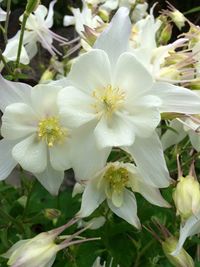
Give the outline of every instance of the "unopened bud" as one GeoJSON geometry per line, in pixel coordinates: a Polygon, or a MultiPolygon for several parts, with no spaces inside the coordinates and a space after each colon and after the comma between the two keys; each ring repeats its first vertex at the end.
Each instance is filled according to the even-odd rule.
{"type": "Polygon", "coordinates": [[[166,45],[169,41],[171,39],[172,31],[172,26],[171,24],[167,24],[162,30],[161,32],[158,40],[159,44],[164,45],[166,45]]]}
{"type": "Polygon", "coordinates": [[[179,253],[178,255],[174,256],[171,254],[176,248],[178,241],[177,239],[172,236],[166,239],[166,240],[162,242],[162,247],[165,254],[168,259],[173,266],[178,267],[176,266],[183,267],[194,267],[194,263],[193,260],[189,254],[182,248],[179,253]]]}
{"type": "Polygon", "coordinates": [[[55,209],[45,209],[44,211],[44,215],[47,219],[52,220],[54,220],[58,218],[59,216],[60,218],[61,212],[59,210],[55,209]]]}
{"type": "Polygon", "coordinates": [[[200,186],[197,180],[192,176],[188,175],[188,176],[179,178],[179,181],[173,193],[173,198],[177,210],[177,214],[180,215],[182,220],[184,220],[188,219],[191,215],[196,215],[200,208],[200,186]]]}
{"type": "Polygon", "coordinates": [[[198,78],[194,79],[191,83],[190,81],[189,87],[190,89],[195,90],[200,90],[200,78],[198,78]]]}
{"type": "Polygon", "coordinates": [[[104,22],[108,22],[109,20],[109,15],[108,11],[104,9],[100,9],[98,14],[104,22]]]}
{"type": "Polygon", "coordinates": [[[53,80],[53,79],[55,75],[55,71],[52,71],[48,69],[42,74],[40,81],[40,83],[47,83],[49,81],[53,80]]]}
{"type": "Polygon", "coordinates": [[[28,15],[35,11],[40,3],[40,0],[28,0],[27,3],[26,7],[26,11],[25,11],[28,15]]]}

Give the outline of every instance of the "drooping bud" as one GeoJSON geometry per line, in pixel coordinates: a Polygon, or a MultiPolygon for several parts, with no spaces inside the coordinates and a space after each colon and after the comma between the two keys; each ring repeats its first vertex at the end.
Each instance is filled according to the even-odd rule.
{"type": "Polygon", "coordinates": [[[198,182],[193,176],[189,175],[185,177],[181,176],[178,181],[178,183],[173,193],[173,198],[177,210],[177,214],[181,216],[181,218],[183,221],[187,219],[192,215],[196,215],[200,208],[200,186],[198,182]]]}
{"type": "MultiPolygon", "coordinates": [[[[65,237],[64,236],[65,240],[59,243],[55,241],[61,233],[67,228],[76,223],[79,219],[73,219],[66,224],[60,227],[50,231],[41,233],[33,238],[31,239],[21,240],[14,244],[6,253],[0,256],[9,259],[7,263],[9,266],[24,267],[50,267],[53,265],[57,252],[72,245],[94,240],[97,240],[98,238],[87,238],[79,240],[73,240],[80,234],[88,228],[84,228],[73,234],[69,236],[65,237]]],[[[60,237],[61,241],[63,238],[60,237]]]]}
{"type": "Polygon", "coordinates": [[[182,248],[178,255],[174,256],[171,254],[176,248],[178,241],[177,239],[172,236],[166,239],[166,240],[162,242],[162,247],[165,254],[168,259],[173,266],[178,267],[176,266],[183,267],[194,267],[194,263],[193,260],[189,254],[182,248]]]}
{"type": "Polygon", "coordinates": [[[35,11],[40,3],[40,0],[28,0],[27,3],[25,12],[28,14],[26,15],[28,15],[35,11]]]}
{"type": "Polygon", "coordinates": [[[57,220],[60,216],[61,215],[61,211],[60,211],[56,209],[45,209],[44,212],[44,216],[48,219],[53,221],[57,220]]]}

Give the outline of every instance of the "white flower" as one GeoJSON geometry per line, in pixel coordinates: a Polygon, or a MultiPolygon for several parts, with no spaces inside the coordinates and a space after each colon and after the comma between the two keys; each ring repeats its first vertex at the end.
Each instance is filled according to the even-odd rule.
{"type": "Polygon", "coordinates": [[[141,194],[151,203],[156,205],[165,207],[169,207],[169,205],[162,197],[158,189],[158,188],[153,187],[144,180],[140,173],[138,169],[135,165],[128,163],[124,163],[117,162],[113,163],[108,163],[105,168],[104,168],[93,177],[86,182],[86,187],[83,194],[81,208],[77,216],[84,217],[88,216],[106,199],[109,207],[116,215],[122,218],[139,229],[140,223],[137,214],[137,206],[135,197],[133,192],[137,192],[141,194]]]}
{"type": "MultiPolygon", "coordinates": [[[[130,53],[126,52],[128,48],[131,25],[128,15],[128,9],[124,8],[120,8],[112,20],[109,26],[100,36],[96,41],[94,49],[80,56],[73,65],[67,80],[72,84],[68,87],[63,80],[63,85],[64,89],[58,94],[58,100],[62,116],[75,127],[84,127],[85,131],[90,134],[82,136],[81,144],[78,140],[80,150],[84,145],[84,152],[89,150],[84,144],[96,143],[97,150],[90,147],[90,155],[93,161],[93,168],[99,160],[99,151],[102,152],[102,148],[107,149],[110,153],[112,146],[119,146],[128,151],[133,156],[136,163],[140,169],[143,177],[152,182],[152,185],[162,187],[168,186],[170,181],[163,154],[161,144],[155,132],[155,130],[160,121],[160,113],[164,112],[191,113],[200,113],[200,98],[190,91],[184,88],[165,83],[155,82],[150,74],[140,62],[130,53]]],[[[80,179],[86,179],[95,172],[85,174],[88,164],[84,155],[78,164],[74,161],[73,165],[76,175],[80,179]]]]}
{"type": "Polygon", "coordinates": [[[33,238],[19,241],[10,248],[6,253],[0,256],[10,259],[7,264],[12,267],[51,267],[55,260],[57,252],[66,248],[72,245],[84,242],[88,240],[93,240],[91,239],[85,239],[77,241],[78,240],[73,240],[77,235],[85,230],[85,228],[80,230],[76,233],[70,236],[59,244],[56,244],[55,241],[59,234],[63,232],[67,228],[74,224],[77,220],[73,219],[66,224],[60,227],[50,231],[41,233],[33,238]]]}
{"type": "MultiPolygon", "coordinates": [[[[1,7],[0,10],[0,22],[2,22],[6,20],[7,12],[5,12],[1,7]]],[[[2,1],[4,0],[0,0],[0,4],[2,1]]]]}
{"type": "MultiPolygon", "coordinates": [[[[199,133],[200,127],[200,117],[199,115],[196,115],[192,116],[186,116],[182,118],[172,120],[169,124],[170,129],[167,130],[163,135],[161,139],[163,147],[164,150],[175,144],[177,144],[180,142],[188,135],[191,143],[195,150],[199,152],[200,150],[200,131],[199,133]]],[[[200,96],[199,91],[193,91],[199,96],[200,96]]]]}
{"type": "MultiPolygon", "coordinates": [[[[56,40],[62,43],[68,40],[58,35],[50,30],[50,29],[53,25],[53,8],[56,2],[56,0],[55,0],[51,2],[49,6],[49,10],[44,6],[43,5],[39,5],[36,10],[32,13],[30,15],[27,20],[26,25],[26,27],[24,33],[23,44],[25,47],[30,58],[30,59],[34,57],[36,55],[37,51],[37,42],[40,42],[43,47],[48,50],[50,54],[55,55],[56,53],[60,54],[60,52],[55,48],[53,44],[53,40],[56,40]]],[[[19,41],[20,31],[18,31],[18,33],[12,38],[14,38],[19,41]]],[[[23,17],[20,17],[20,21],[22,21],[23,17]]]]}
{"type": "Polygon", "coordinates": [[[131,17],[132,21],[136,22],[144,18],[147,14],[148,3],[144,2],[145,3],[138,3],[135,7],[132,13],[131,12],[131,17]]]}
{"type": "Polygon", "coordinates": [[[66,15],[63,22],[64,26],[76,25],[75,26],[75,28],[78,34],[82,37],[83,37],[83,32],[85,31],[84,26],[84,25],[90,27],[91,29],[95,29],[102,25],[103,23],[102,19],[99,16],[95,15],[92,14],[92,10],[91,9],[87,7],[87,6],[84,1],[83,4],[83,8],[81,12],[79,8],[72,8],[71,10],[73,14],[73,16],[70,16],[66,15]]]}
{"type": "Polygon", "coordinates": [[[52,194],[57,194],[64,177],[64,170],[71,167],[69,160],[70,151],[69,144],[70,131],[65,121],[62,120],[57,103],[57,95],[61,88],[53,85],[38,85],[32,88],[25,84],[6,81],[0,76],[0,107],[3,112],[2,121],[1,134],[4,138],[0,143],[0,149],[1,153],[0,160],[0,176],[1,180],[6,178],[11,172],[18,162],[25,170],[33,172],[42,185],[52,194]]]}

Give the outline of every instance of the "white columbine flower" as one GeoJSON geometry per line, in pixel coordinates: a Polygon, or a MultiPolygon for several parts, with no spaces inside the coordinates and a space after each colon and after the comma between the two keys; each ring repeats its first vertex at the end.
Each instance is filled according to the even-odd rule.
{"type": "MultiPolygon", "coordinates": [[[[199,152],[200,150],[200,115],[195,115],[191,116],[186,116],[182,118],[177,119],[173,119],[169,124],[170,129],[167,130],[163,135],[161,139],[163,147],[164,150],[168,148],[173,145],[177,144],[180,142],[188,135],[191,143],[195,150],[199,152]]],[[[200,96],[200,94],[198,90],[194,92],[199,96],[200,96]]]]}
{"type": "MultiPolygon", "coordinates": [[[[95,44],[94,49],[80,56],[73,65],[67,80],[71,82],[71,86],[67,86],[63,79],[63,87],[58,96],[58,100],[62,116],[75,127],[84,127],[90,134],[84,138],[82,137],[79,149],[84,146],[84,151],[88,151],[88,147],[83,144],[96,143],[98,150],[94,150],[89,144],[90,152],[89,154],[93,161],[93,165],[98,167],[99,153],[103,148],[108,150],[117,146],[128,151],[134,158],[136,164],[140,169],[142,176],[151,182],[153,186],[163,187],[168,186],[170,181],[168,172],[164,158],[161,144],[155,132],[155,130],[160,121],[160,113],[164,112],[191,113],[200,113],[200,98],[190,90],[167,83],[155,82],[150,74],[142,64],[130,53],[126,52],[128,48],[131,26],[128,9],[122,7],[118,11],[107,29],[100,35],[95,44]]],[[[83,157],[78,163],[74,160],[73,166],[77,177],[81,179],[86,179],[92,176],[94,172],[86,175],[85,172],[88,167],[88,159],[83,157]]],[[[78,157],[74,155],[75,159],[78,157]]]]}
{"type": "MultiPolygon", "coordinates": [[[[58,35],[50,30],[50,29],[53,25],[53,15],[54,13],[53,8],[56,2],[56,0],[55,0],[51,2],[49,6],[49,11],[45,6],[41,5],[38,5],[37,9],[32,13],[30,15],[27,20],[24,34],[23,43],[25,47],[30,58],[30,59],[34,57],[36,55],[37,51],[37,42],[40,42],[43,47],[48,50],[50,54],[55,55],[56,53],[60,54],[60,53],[55,47],[53,44],[53,39],[62,43],[67,41],[66,39],[58,35]]],[[[13,37],[19,41],[20,31],[13,37]]],[[[22,17],[20,17],[20,21],[22,21],[22,17]]]]}
{"type": "MultiPolygon", "coordinates": [[[[102,262],[102,265],[101,262],[101,258],[99,257],[98,256],[92,266],[93,267],[106,267],[106,261],[102,262]]],[[[112,265],[113,261],[113,257],[110,262],[109,267],[110,267],[114,266],[112,265]]],[[[117,267],[120,267],[118,264],[117,267]]]]}
{"type": "Polygon", "coordinates": [[[113,162],[115,163],[109,163],[99,172],[92,178],[86,181],[86,187],[83,194],[81,208],[77,216],[84,217],[88,216],[106,199],[109,207],[116,215],[122,218],[139,229],[140,223],[137,214],[137,206],[135,197],[133,192],[137,192],[141,194],[151,203],[156,205],[165,207],[169,207],[169,205],[162,197],[160,193],[158,188],[153,187],[144,180],[140,173],[138,169],[135,165],[128,163],[113,162]]]}
{"type": "MultiPolygon", "coordinates": [[[[5,21],[6,20],[7,12],[5,12],[1,7],[0,10],[0,22],[5,21]]],[[[4,0],[0,0],[0,4],[2,1],[4,0]]]]}
{"type": "Polygon", "coordinates": [[[84,25],[90,27],[91,29],[95,29],[102,25],[104,23],[100,17],[92,14],[92,10],[89,8],[88,7],[84,1],[83,3],[83,7],[81,12],[79,8],[72,8],[71,10],[73,14],[73,16],[70,16],[66,15],[63,22],[64,26],[76,25],[75,26],[75,28],[78,34],[82,37],[83,37],[83,32],[85,31],[84,26],[84,25]]]}
{"type": "Polygon", "coordinates": [[[76,233],[70,236],[59,244],[55,242],[55,241],[59,234],[63,232],[67,228],[74,224],[77,220],[73,219],[66,224],[60,227],[50,231],[41,233],[33,238],[29,239],[21,240],[14,244],[6,253],[1,256],[9,259],[7,264],[12,267],[51,267],[55,261],[56,255],[59,251],[64,249],[72,245],[73,245],[89,241],[95,239],[90,239],[74,240],[79,233],[83,232],[86,228],[81,229],[76,233]]]}
{"type": "Polygon", "coordinates": [[[70,154],[69,143],[70,131],[65,121],[62,120],[57,103],[57,95],[62,87],[51,85],[38,85],[32,88],[25,84],[6,81],[0,76],[0,108],[3,112],[2,121],[1,134],[4,138],[0,143],[0,149],[1,153],[0,160],[0,179],[6,179],[18,162],[25,170],[33,172],[43,186],[52,194],[57,194],[64,177],[64,170],[70,168],[69,155],[70,154]]]}

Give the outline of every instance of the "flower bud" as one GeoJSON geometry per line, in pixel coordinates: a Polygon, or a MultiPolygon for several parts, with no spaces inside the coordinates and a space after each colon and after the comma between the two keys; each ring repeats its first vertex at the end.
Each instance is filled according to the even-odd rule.
{"type": "Polygon", "coordinates": [[[184,220],[188,219],[191,215],[196,214],[200,208],[200,186],[197,180],[192,176],[188,175],[188,176],[179,178],[179,181],[173,193],[173,198],[177,210],[177,214],[181,216],[182,220],[184,220]]]}
{"type": "Polygon", "coordinates": [[[182,248],[178,255],[174,256],[171,254],[176,248],[178,241],[172,236],[166,239],[166,240],[162,242],[162,247],[165,254],[168,259],[172,265],[178,267],[176,266],[183,267],[194,267],[194,263],[193,260],[189,254],[182,248]]]}
{"type": "Polygon", "coordinates": [[[58,218],[59,216],[60,218],[61,212],[59,210],[55,209],[45,209],[44,211],[44,215],[47,219],[52,220],[54,220],[58,218]]]}
{"type": "Polygon", "coordinates": [[[25,10],[26,14],[30,15],[29,14],[35,11],[40,3],[40,0],[28,0],[27,3],[26,8],[26,12],[25,10]]]}
{"type": "Polygon", "coordinates": [[[164,45],[166,45],[169,41],[171,39],[172,31],[172,26],[171,24],[167,24],[162,30],[161,32],[158,40],[159,44],[164,45]]]}

